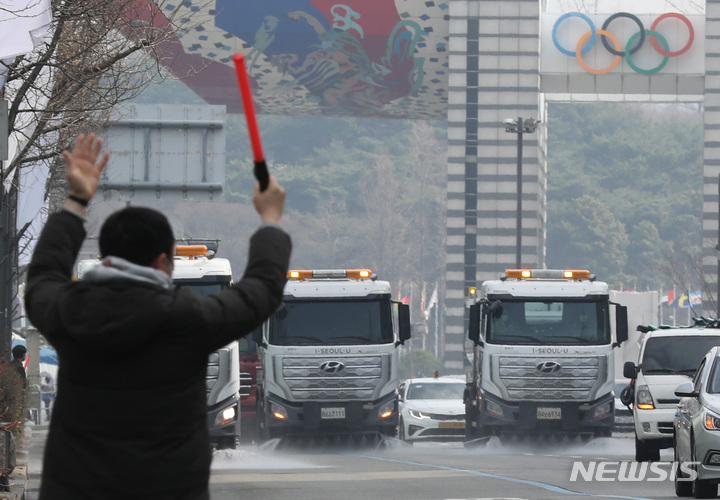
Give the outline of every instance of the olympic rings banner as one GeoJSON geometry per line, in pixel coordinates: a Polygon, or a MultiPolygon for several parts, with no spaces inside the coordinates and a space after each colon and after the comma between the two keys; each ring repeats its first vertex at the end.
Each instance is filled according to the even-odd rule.
{"type": "Polygon", "coordinates": [[[665,74],[704,74],[704,16],[692,16],[673,12],[645,15],[637,15],[626,11],[609,14],[584,14],[577,11],[559,14],[544,14],[542,20],[541,73],[587,73],[595,75],[636,73],[644,75],[665,74]]]}

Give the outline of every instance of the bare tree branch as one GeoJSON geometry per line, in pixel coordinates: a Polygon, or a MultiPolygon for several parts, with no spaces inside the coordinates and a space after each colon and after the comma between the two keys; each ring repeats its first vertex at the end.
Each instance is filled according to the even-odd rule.
{"type": "MultiPolygon", "coordinates": [[[[62,151],[70,148],[73,140],[81,133],[102,130],[116,116],[118,107],[139,94],[148,83],[160,81],[168,77],[167,44],[177,42],[173,15],[187,17],[187,9],[178,10],[183,3],[165,0],[51,0],[52,22],[46,38],[32,53],[18,56],[9,61],[0,61],[1,86],[0,97],[9,101],[9,132],[16,151],[10,161],[0,162],[0,182],[12,188],[3,203],[16,203],[22,173],[38,169],[48,173],[45,189],[45,198],[53,210],[61,204],[66,192],[62,151]],[[166,8],[169,4],[176,5],[172,10],[166,8]]],[[[17,256],[28,247],[31,230],[26,225],[8,235],[14,243],[11,259],[17,268],[17,256]]],[[[191,20],[183,19],[183,29],[193,29],[191,20]]],[[[17,206],[9,206],[12,221],[16,219],[17,206]]],[[[13,9],[3,4],[0,9],[8,12],[13,9]]],[[[22,11],[13,14],[24,16],[22,11]]]]}
{"type": "MultiPolygon", "coordinates": [[[[695,291],[701,290],[703,303],[702,307],[704,311],[717,311],[717,304],[715,291],[708,289],[708,281],[703,270],[701,258],[693,254],[686,248],[676,248],[670,253],[663,253],[663,260],[658,266],[658,271],[669,278],[673,282],[673,287],[680,295],[684,295],[689,298],[695,291]]],[[[688,305],[695,317],[701,316],[704,312],[695,307],[688,299],[688,305]]]]}

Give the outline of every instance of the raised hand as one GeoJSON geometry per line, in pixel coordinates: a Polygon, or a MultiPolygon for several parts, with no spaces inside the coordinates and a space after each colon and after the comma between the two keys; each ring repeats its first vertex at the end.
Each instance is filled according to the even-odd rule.
{"type": "Polygon", "coordinates": [[[262,222],[272,222],[281,225],[281,221],[285,202],[285,190],[279,185],[275,175],[269,175],[269,183],[265,191],[260,191],[260,183],[256,181],[254,190],[253,201],[256,211],[260,214],[262,222]]]}
{"type": "Polygon", "coordinates": [[[91,133],[86,136],[82,134],[78,137],[72,153],[67,151],[63,152],[66,163],[66,173],[69,189],[69,194],[89,201],[97,190],[101,173],[109,160],[109,152],[105,151],[101,157],[102,140],[91,133]]]}

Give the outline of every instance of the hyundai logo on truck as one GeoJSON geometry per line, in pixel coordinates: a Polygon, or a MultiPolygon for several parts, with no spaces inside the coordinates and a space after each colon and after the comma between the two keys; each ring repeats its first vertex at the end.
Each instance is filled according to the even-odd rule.
{"type": "Polygon", "coordinates": [[[561,365],[554,361],[548,361],[540,363],[536,366],[537,371],[545,373],[550,373],[559,371],[561,369],[561,365]]]}
{"type": "Polygon", "coordinates": [[[345,366],[342,362],[338,361],[327,361],[320,364],[320,369],[326,372],[331,373],[337,373],[343,370],[345,366]]]}

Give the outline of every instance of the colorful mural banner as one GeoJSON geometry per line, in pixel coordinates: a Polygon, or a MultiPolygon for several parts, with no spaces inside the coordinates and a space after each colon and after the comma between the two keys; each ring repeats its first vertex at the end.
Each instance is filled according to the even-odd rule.
{"type": "Polygon", "coordinates": [[[447,54],[449,1],[410,2],[390,0],[346,0],[342,3],[326,0],[232,0],[189,1],[165,5],[161,11],[151,0],[136,0],[136,9],[128,13],[132,20],[145,22],[174,34],[161,53],[161,61],[209,104],[225,104],[230,112],[242,112],[233,78],[232,55],[241,52],[246,58],[258,113],[445,119],[447,106],[447,54]]]}

